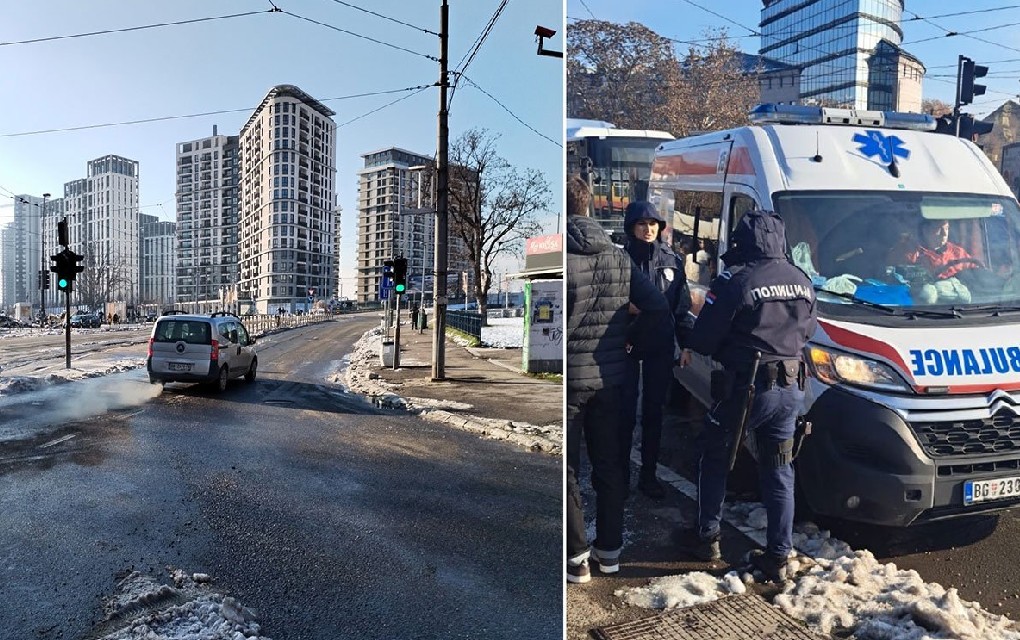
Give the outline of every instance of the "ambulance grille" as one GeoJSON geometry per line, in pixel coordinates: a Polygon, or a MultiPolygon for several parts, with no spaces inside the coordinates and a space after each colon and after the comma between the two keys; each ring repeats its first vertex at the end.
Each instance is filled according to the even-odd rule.
{"type": "Polygon", "coordinates": [[[912,423],[911,426],[925,452],[933,458],[942,458],[956,456],[994,455],[1016,451],[1020,452],[1020,418],[1010,411],[1002,410],[990,418],[963,421],[943,422],[912,423]]]}

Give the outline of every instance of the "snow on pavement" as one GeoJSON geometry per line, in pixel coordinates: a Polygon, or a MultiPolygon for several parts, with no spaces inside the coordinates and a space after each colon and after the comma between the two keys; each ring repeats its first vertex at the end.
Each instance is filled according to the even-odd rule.
{"type": "MultiPolygon", "coordinates": [[[[837,630],[852,630],[854,640],[1020,640],[1020,631],[1015,622],[1004,616],[986,611],[979,603],[962,600],[955,588],[947,589],[936,583],[926,583],[916,571],[898,569],[894,563],[880,563],[868,550],[855,550],[812,523],[803,523],[794,531],[794,545],[798,553],[789,565],[788,577],[773,604],[789,615],[806,622],[812,630],[827,634],[837,630]]],[[[657,609],[682,608],[713,601],[725,596],[744,593],[755,578],[750,574],[731,571],[720,578],[701,571],[654,578],[646,586],[618,589],[615,594],[629,605],[657,609]]],[[[744,502],[724,505],[724,520],[764,547],[766,516],[763,504],[744,502]]],[[[660,467],[660,477],[690,497],[696,496],[696,487],[684,478],[660,467]]]]}

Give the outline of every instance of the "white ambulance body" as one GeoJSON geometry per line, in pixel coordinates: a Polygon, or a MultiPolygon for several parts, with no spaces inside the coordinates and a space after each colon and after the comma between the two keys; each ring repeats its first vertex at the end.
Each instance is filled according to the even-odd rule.
{"type": "MultiPolygon", "coordinates": [[[[729,234],[742,213],[755,208],[776,210],[785,220],[790,258],[812,278],[817,294],[819,326],[805,354],[810,374],[806,411],[815,428],[796,463],[802,496],[817,513],[887,525],[900,526],[1016,506],[1020,499],[1020,208],[1010,189],[980,149],[970,142],[932,131],[935,121],[923,115],[763,105],[751,113],[755,125],[667,142],[656,149],[648,195],[671,224],[674,244],[688,253],[698,243],[709,253],[711,276],[725,268],[718,257],[725,252],[729,234]],[[935,263],[917,259],[919,246],[937,244],[925,236],[935,227],[944,239],[947,221],[950,244],[934,249],[935,263]]],[[[709,404],[710,358],[698,356],[693,366],[675,373],[702,403],[709,404]]],[[[708,280],[695,281],[688,270],[696,312],[708,288],[708,280]]]]}

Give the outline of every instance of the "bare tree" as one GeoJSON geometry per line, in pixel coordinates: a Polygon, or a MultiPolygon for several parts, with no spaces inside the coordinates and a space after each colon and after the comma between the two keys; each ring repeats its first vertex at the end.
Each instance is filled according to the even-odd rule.
{"type": "Polygon", "coordinates": [[[937,99],[926,98],[921,101],[921,112],[927,114],[931,115],[937,118],[946,115],[951,115],[954,109],[953,106],[937,99]]]}
{"type": "Polygon", "coordinates": [[[710,30],[705,32],[702,43],[689,45],[686,55],[679,59],[672,42],[637,22],[623,25],[597,20],[573,22],[567,36],[569,54],[567,60],[568,106],[571,116],[611,121],[621,128],[666,130],[678,136],[728,128],[747,124],[749,110],[760,100],[759,67],[748,62],[755,58],[743,54],[729,41],[725,30],[710,30]]]}
{"type": "Polygon", "coordinates": [[[125,260],[109,258],[86,252],[82,265],[85,269],[78,274],[74,286],[78,304],[86,306],[93,310],[101,310],[104,304],[111,300],[113,293],[129,284],[128,271],[128,266],[125,260]]]}
{"type": "Polygon", "coordinates": [[[567,58],[568,116],[610,121],[623,128],[666,128],[664,108],[668,91],[664,91],[663,80],[678,66],[672,43],[640,23],[632,22],[624,25],[598,20],[581,20],[571,24],[567,34],[567,58]]]}
{"type": "Polygon", "coordinates": [[[749,65],[747,61],[755,58],[746,57],[729,41],[725,30],[711,30],[704,33],[704,44],[691,45],[681,63],[666,76],[669,97],[667,107],[668,130],[678,137],[748,125],[748,113],[758,103],[761,95],[759,82],[760,64],[749,65]]]}
{"type": "Polygon", "coordinates": [[[536,215],[550,207],[550,187],[543,174],[535,169],[517,169],[497,153],[496,142],[499,138],[484,129],[471,129],[464,133],[449,148],[449,193],[450,233],[459,240],[473,273],[473,294],[484,322],[487,314],[487,300],[491,289],[494,263],[500,255],[522,256],[525,239],[542,230],[536,215]]]}

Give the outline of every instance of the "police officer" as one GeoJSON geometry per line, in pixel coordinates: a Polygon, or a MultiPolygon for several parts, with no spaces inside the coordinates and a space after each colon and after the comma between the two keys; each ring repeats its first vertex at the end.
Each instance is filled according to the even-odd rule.
{"type": "MultiPolygon", "coordinates": [[[[758,210],[744,214],[731,235],[731,249],[721,257],[729,269],[713,281],[686,345],[689,349],[711,357],[722,365],[723,371],[713,379],[713,407],[706,417],[699,467],[698,531],[690,553],[703,561],[719,559],[720,524],[731,452],[742,419],[757,461],[761,496],[767,512],[766,550],[753,553],[750,562],[770,580],[779,581],[791,549],[794,508],[794,472],[792,464],[796,424],[804,399],[802,350],[816,327],[815,299],[811,281],[786,258],[785,224],[776,213],[758,210]]],[[[691,354],[686,348],[681,357],[681,366],[689,365],[691,354]]]]}
{"type": "Polygon", "coordinates": [[[677,344],[683,346],[694,319],[690,316],[691,298],[682,261],[662,238],[666,225],[665,218],[651,202],[635,201],[628,204],[625,211],[624,228],[627,238],[624,247],[637,269],[646,274],[665,296],[671,312],[663,315],[658,326],[635,337],[628,352],[624,401],[625,423],[621,433],[621,449],[624,478],[630,483],[630,454],[638,411],[641,416],[641,468],[637,487],[642,493],[654,499],[665,497],[665,490],[656,478],[665,401],[672,376],[677,344]]]}

